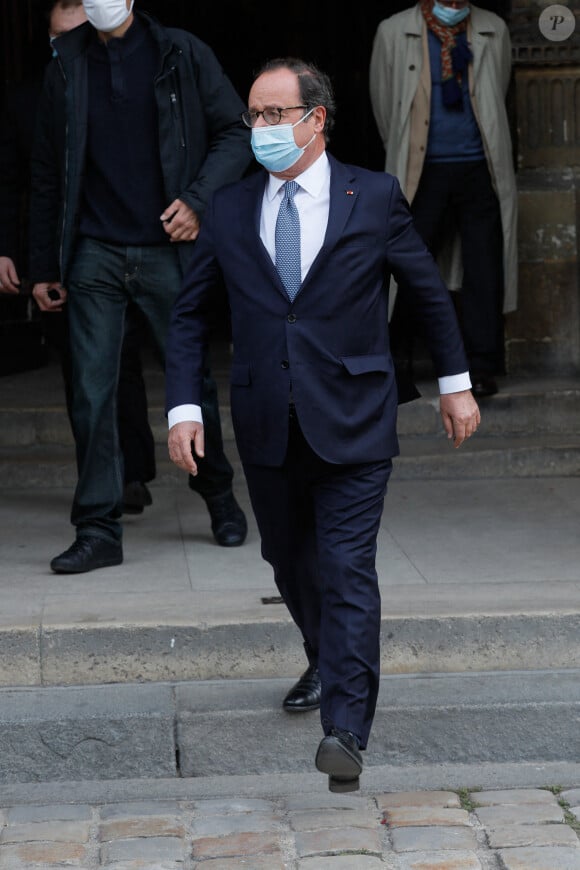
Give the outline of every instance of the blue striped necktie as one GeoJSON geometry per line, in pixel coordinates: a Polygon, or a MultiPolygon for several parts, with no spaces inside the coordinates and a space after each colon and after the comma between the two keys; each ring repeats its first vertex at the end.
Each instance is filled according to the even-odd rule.
{"type": "Polygon", "coordinates": [[[287,181],[284,185],[284,195],[280,206],[275,229],[275,265],[289,297],[292,302],[300,289],[301,281],[300,226],[299,214],[293,198],[300,187],[296,181],[287,181]]]}

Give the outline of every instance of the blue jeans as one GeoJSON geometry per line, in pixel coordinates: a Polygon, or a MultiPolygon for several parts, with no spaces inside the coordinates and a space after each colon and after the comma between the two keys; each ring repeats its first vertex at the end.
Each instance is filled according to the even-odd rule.
{"type": "MultiPolygon", "coordinates": [[[[172,306],[181,286],[182,274],[177,249],[174,245],[141,247],[118,246],[82,237],[78,244],[67,282],[72,373],[72,418],[77,457],[78,479],[71,512],[71,521],[79,535],[90,535],[115,540],[122,538],[121,512],[124,475],[117,420],[117,391],[127,303],[132,300],[143,313],[161,361],[165,356],[165,344],[172,306]]],[[[190,485],[205,498],[231,490],[233,470],[224,453],[216,386],[206,366],[202,404],[205,431],[206,455],[190,485]]]]}

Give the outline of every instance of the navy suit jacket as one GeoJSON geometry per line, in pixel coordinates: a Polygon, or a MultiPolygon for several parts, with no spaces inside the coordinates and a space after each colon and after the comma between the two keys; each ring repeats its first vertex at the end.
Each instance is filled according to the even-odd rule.
{"type": "Polygon", "coordinates": [[[267,175],[263,170],[215,192],[208,207],[181,293],[175,303],[167,342],[166,409],[189,403],[201,405],[203,363],[207,333],[207,314],[220,272],[227,290],[232,319],[231,410],[239,454],[244,463],[274,466],[283,463],[287,445],[290,388],[304,436],[318,456],[332,463],[359,463],[387,459],[399,453],[396,429],[398,395],[388,333],[388,291],[390,274],[404,283],[422,323],[438,377],[469,370],[452,301],[433,259],[414,228],[409,207],[394,176],[341,163],[328,154],[331,167],[329,219],[324,243],[292,304],[259,235],[261,206],[267,175]]]}

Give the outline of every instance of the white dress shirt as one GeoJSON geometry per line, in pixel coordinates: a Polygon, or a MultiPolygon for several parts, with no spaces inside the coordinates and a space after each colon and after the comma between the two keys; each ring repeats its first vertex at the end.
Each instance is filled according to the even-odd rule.
{"type": "MultiPolygon", "coordinates": [[[[304,280],[323,243],[328,223],[330,196],[330,164],[324,151],[312,165],[295,179],[299,186],[294,198],[300,220],[301,258],[301,280],[304,280]]],[[[275,226],[281,202],[284,194],[283,190],[284,180],[270,175],[263,196],[260,226],[260,237],[275,264],[275,226]]]]}
{"type": "MultiPolygon", "coordinates": [[[[294,180],[300,185],[293,199],[299,212],[301,235],[301,281],[305,278],[324,241],[328,221],[330,198],[330,166],[326,153],[324,151],[317,160],[294,180]]],[[[284,180],[270,175],[264,191],[260,223],[260,237],[273,262],[275,263],[275,225],[283,195],[284,180]]],[[[201,407],[196,405],[184,404],[169,410],[168,415],[169,428],[180,422],[202,422],[201,407]]],[[[470,389],[471,385],[469,372],[438,378],[440,394],[449,393],[470,389]]]]}

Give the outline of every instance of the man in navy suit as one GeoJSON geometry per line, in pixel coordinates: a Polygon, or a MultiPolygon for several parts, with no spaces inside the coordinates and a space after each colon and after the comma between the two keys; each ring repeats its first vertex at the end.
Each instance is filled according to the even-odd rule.
{"type": "Polygon", "coordinates": [[[207,309],[218,277],[226,282],[232,317],[231,409],[236,438],[261,539],[263,557],[272,565],[277,586],[303,637],[309,667],[292,692],[307,703],[294,709],[319,709],[324,735],[316,755],[316,768],[328,774],[331,791],[357,790],[379,688],[380,599],[375,565],[377,536],[393,457],[399,454],[396,427],[398,395],[388,336],[388,287],[391,273],[405,287],[424,326],[439,381],[441,414],[446,432],[456,448],[476,431],[481,416],[471,392],[467,361],[451,299],[432,257],[414,229],[409,207],[394,176],[342,164],[325,151],[336,108],[329,78],[314,66],[292,57],[267,62],[254,81],[243,121],[252,128],[253,153],[265,169],[214,193],[181,294],[175,304],[167,345],[167,401],[170,457],[179,467],[195,475],[204,446],[201,404],[207,309]],[[293,250],[290,266],[299,267],[297,277],[289,276],[288,251],[293,250]]]}

